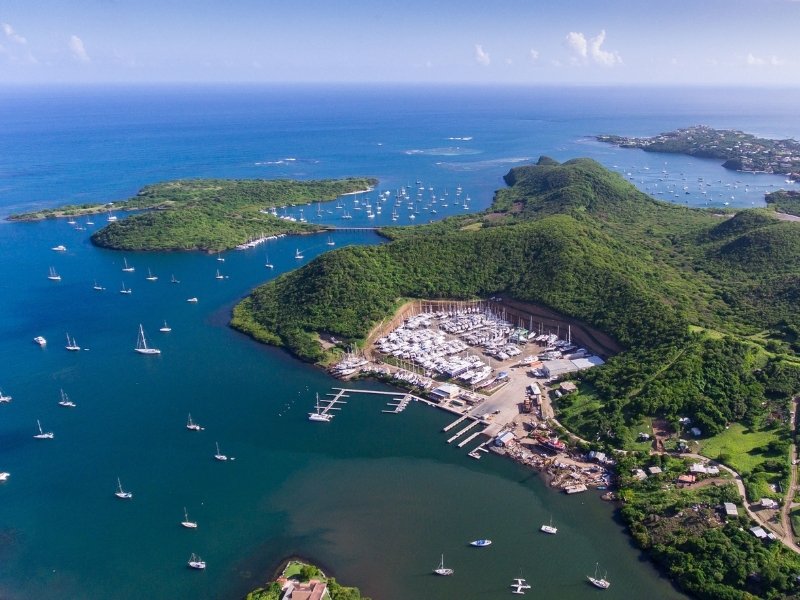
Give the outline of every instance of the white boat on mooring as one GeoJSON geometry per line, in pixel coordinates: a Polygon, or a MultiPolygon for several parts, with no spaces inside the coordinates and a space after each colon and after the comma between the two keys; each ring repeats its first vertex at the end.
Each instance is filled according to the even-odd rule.
{"type": "Polygon", "coordinates": [[[10,403],[13,398],[11,398],[13,397],[8,395],[4,395],[2,391],[0,389],[0,403],[10,403]]]}
{"type": "Polygon", "coordinates": [[[67,341],[65,349],[69,351],[80,351],[81,347],[77,345],[75,338],[70,338],[68,332],[66,335],[67,341]]]}
{"type": "Polygon", "coordinates": [[[172,331],[171,327],[169,327],[165,319],[164,324],[159,330],[161,332],[165,333],[170,332],[172,331]]]}
{"type": "Polygon", "coordinates": [[[135,270],[136,269],[132,266],[128,265],[127,260],[128,259],[124,258],[124,265],[122,269],[123,272],[134,272],[135,270]]]}
{"type": "Polygon", "coordinates": [[[77,405],[72,401],[69,398],[62,388],[60,392],[61,397],[58,403],[60,406],[64,407],[73,408],[77,405]]]}
{"type": "Polygon", "coordinates": [[[142,324],[140,324],[136,347],[133,349],[138,353],[145,355],[156,355],[161,353],[160,349],[152,348],[148,347],[142,324]]]}
{"type": "Polygon", "coordinates": [[[46,346],[47,342],[45,338],[42,336],[37,336],[33,338],[34,343],[35,343],[42,347],[46,346]]]}
{"type": "Polygon", "coordinates": [[[204,429],[203,427],[193,421],[190,413],[189,413],[187,422],[186,427],[188,430],[197,431],[203,431],[204,429]]]}
{"type": "Polygon", "coordinates": [[[442,553],[440,564],[438,567],[433,570],[433,573],[440,576],[448,576],[453,575],[454,571],[452,568],[445,568],[444,563],[443,555],[442,553]]]}
{"type": "Polygon", "coordinates": [[[599,571],[599,563],[596,563],[596,567],[594,577],[588,575],[587,578],[592,585],[601,589],[608,589],[610,586],[610,582],[606,578],[606,574],[603,575],[603,577],[598,577],[599,571]]]}
{"type": "Polygon", "coordinates": [[[214,456],[215,459],[219,461],[227,461],[228,457],[226,455],[222,454],[220,450],[219,444],[220,443],[216,442],[216,452],[214,456]]]}
{"type": "Polygon", "coordinates": [[[206,562],[199,557],[192,553],[190,558],[187,564],[190,568],[200,570],[204,570],[206,567],[206,562]]]}
{"type": "Polygon", "coordinates": [[[48,279],[54,281],[61,281],[61,277],[56,271],[54,267],[50,267],[49,270],[48,279]]]}
{"type": "Polygon", "coordinates": [[[491,545],[492,541],[488,539],[480,539],[470,542],[470,546],[477,547],[486,547],[491,545]]]}
{"type": "Polygon", "coordinates": [[[118,483],[117,490],[114,494],[117,498],[124,499],[132,499],[133,495],[132,492],[124,491],[121,485],[120,479],[118,476],[118,483]]]}
{"type": "Polygon", "coordinates": [[[54,439],[54,432],[45,432],[42,428],[39,420],[37,420],[37,427],[39,433],[32,436],[36,439],[54,439]]]}
{"type": "Polygon", "coordinates": [[[524,578],[519,577],[514,579],[511,585],[513,595],[514,594],[525,594],[525,590],[530,589],[531,587],[524,578]]]}
{"type": "Polygon", "coordinates": [[[557,534],[557,528],[552,525],[552,517],[549,524],[544,524],[540,527],[540,531],[541,531],[545,533],[553,535],[557,534]]]}
{"type": "Polygon", "coordinates": [[[183,527],[191,529],[196,529],[198,526],[197,522],[190,521],[188,516],[188,512],[185,506],[184,508],[184,520],[180,523],[183,527]]]}

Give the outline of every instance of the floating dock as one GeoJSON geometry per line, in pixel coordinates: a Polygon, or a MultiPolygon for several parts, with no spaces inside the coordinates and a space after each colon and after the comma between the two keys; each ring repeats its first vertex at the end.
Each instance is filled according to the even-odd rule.
{"type": "Polygon", "coordinates": [[[483,433],[482,431],[477,431],[479,432],[475,432],[471,435],[458,444],[458,447],[461,448],[463,447],[470,442],[483,433]]]}
{"type": "Polygon", "coordinates": [[[390,402],[386,405],[393,408],[391,410],[382,410],[383,413],[398,414],[404,411],[410,403],[412,399],[410,395],[406,395],[402,398],[394,398],[395,403],[390,402]]]}
{"type": "Polygon", "coordinates": [[[454,435],[447,440],[448,445],[450,443],[471,429],[480,422],[476,420],[474,420],[467,425],[467,426],[460,430],[454,435]]]}
{"type": "Polygon", "coordinates": [[[445,432],[449,431],[451,429],[468,418],[468,415],[464,415],[455,421],[444,427],[442,431],[445,432]]]}

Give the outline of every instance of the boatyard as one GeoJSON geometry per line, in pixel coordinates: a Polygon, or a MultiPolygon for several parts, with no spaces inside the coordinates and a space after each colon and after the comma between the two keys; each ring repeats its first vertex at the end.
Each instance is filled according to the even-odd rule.
{"type": "MultiPolygon", "coordinates": [[[[584,492],[591,487],[604,489],[609,485],[611,460],[601,453],[587,455],[572,451],[558,436],[559,425],[554,419],[550,398],[574,391],[574,384],[561,381],[570,374],[602,364],[604,360],[590,349],[573,343],[571,322],[534,322],[532,315],[526,320],[519,310],[509,312],[501,299],[495,298],[487,302],[423,302],[406,306],[387,324],[377,328],[364,352],[350,353],[330,369],[338,378],[376,377],[412,391],[406,394],[334,387],[327,400],[317,401],[316,412],[309,413],[309,420],[330,421],[340,402],[354,393],[386,395],[393,397],[384,413],[398,413],[412,401],[419,401],[454,414],[457,418],[442,429],[446,442],[476,460],[489,451],[511,458],[548,474],[551,485],[570,493],[584,492]]],[[[588,335],[578,325],[576,329],[584,340],[588,335]]]]}

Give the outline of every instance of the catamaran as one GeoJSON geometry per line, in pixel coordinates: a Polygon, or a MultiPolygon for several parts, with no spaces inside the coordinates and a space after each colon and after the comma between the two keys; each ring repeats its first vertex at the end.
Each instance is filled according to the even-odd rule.
{"type": "Polygon", "coordinates": [[[204,429],[203,427],[193,421],[190,413],[189,413],[187,422],[186,427],[188,430],[197,431],[203,431],[204,429]]]}
{"type": "Polygon", "coordinates": [[[309,413],[309,420],[313,421],[326,422],[330,422],[334,415],[327,412],[323,412],[322,408],[319,401],[319,394],[317,394],[315,408],[315,412],[309,413]]]}
{"type": "Polygon", "coordinates": [[[122,269],[123,272],[134,272],[135,270],[134,266],[129,266],[125,257],[124,260],[124,266],[122,269]]]}
{"type": "Polygon", "coordinates": [[[124,491],[121,485],[120,479],[118,476],[118,484],[117,491],[113,494],[117,497],[121,499],[132,499],[133,495],[132,492],[124,491]]]}
{"type": "Polygon", "coordinates": [[[79,351],[82,349],[77,344],[74,337],[70,339],[70,337],[68,333],[66,334],[67,342],[67,343],[65,347],[67,351],[79,351]]]}
{"type": "Polygon", "coordinates": [[[520,577],[514,579],[510,587],[512,588],[512,593],[517,594],[525,594],[525,590],[530,589],[531,587],[524,578],[520,577]]]}
{"type": "Polygon", "coordinates": [[[206,568],[206,562],[202,560],[199,556],[196,556],[193,552],[188,562],[188,566],[193,569],[202,570],[206,568]]]}
{"type": "Polygon", "coordinates": [[[140,323],[139,330],[136,347],[134,350],[138,353],[146,355],[152,355],[159,354],[162,352],[160,350],[155,348],[151,348],[147,346],[147,342],[143,331],[143,327],[140,323]]]}
{"type": "Polygon", "coordinates": [[[47,343],[46,339],[42,336],[36,336],[33,340],[35,343],[42,347],[46,345],[47,343]]]}
{"type": "Polygon", "coordinates": [[[153,274],[150,268],[148,266],[148,275],[146,278],[146,280],[151,281],[155,281],[159,278],[157,276],[153,274]]]}
{"type": "Polygon", "coordinates": [[[54,432],[45,432],[43,431],[39,420],[37,420],[37,427],[39,433],[32,436],[36,439],[54,439],[54,432]]]}
{"type": "Polygon", "coordinates": [[[61,276],[57,273],[54,267],[50,267],[48,277],[49,280],[57,281],[61,281],[61,276]]]}
{"type": "Polygon", "coordinates": [[[544,524],[540,527],[540,531],[541,531],[548,534],[554,535],[558,532],[557,528],[552,525],[552,517],[551,517],[549,525],[548,524],[544,524]]]}
{"type": "Polygon", "coordinates": [[[60,401],[58,403],[60,406],[73,408],[77,405],[72,401],[69,398],[62,388],[60,391],[61,397],[60,401]]]}
{"type": "Polygon", "coordinates": [[[188,517],[188,513],[186,507],[184,507],[184,521],[181,522],[181,525],[186,528],[192,529],[196,529],[198,526],[197,522],[194,522],[190,521],[188,517]]]}
{"type": "Polygon", "coordinates": [[[601,578],[598,577],[599,567],[599,563],[596,563],[596,567],[594,577],[588,575],[587,578],[592,585],[601,589],[608,589],[610,586],[610,582],[605,578],[606,574],[601,578]]]}
{"type": "Polygon", "coordinates": [[[214,456],[215,459],[219,461],[227,461],[228,457],[225,455],[221,453],[218,442],[216,442],[216,453],[214,456]]]}
{"type": "Polygon", "coordinates": [[[158,330],[161,332],[167,333],[172,331],[171,327],[169,327],[166,321],[164,321],[164,325],[158,330]]]}
{"type": "Polygon", "coordinates": [[[451,575],[455,572],[452,568],[448,568],[444,567],[443,553],[442,553],[440,564],[438,567],[433,570],[434,574],[442,576],[447,576],[451,575]]]}

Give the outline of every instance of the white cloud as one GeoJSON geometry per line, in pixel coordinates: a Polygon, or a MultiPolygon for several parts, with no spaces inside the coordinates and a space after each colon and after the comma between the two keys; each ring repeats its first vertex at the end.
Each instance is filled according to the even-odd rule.
{"type": "Polygon", "coordinates": [[[601,47],[605,40],[606,32],[602,29],[600,33],[589,41],[589,51],[592,58],[596,63],[605,66],[612,66],[616,64],[621,64],[622,60],[618,53],[614,51],[607,51],[602,49],[601,47]]]}
{"type": "Polygon", "coordinates": [[[80,62],[90,62],[90,58],[85,48],[82,40],[77,35],[71,35],[69,42],[69,49],[74,59],[80,62]]]}
{"type": "Polygon", "coordinates": [[[11,40],[19,44],[23,45],[27,43],[27,39],[22,36],[15,32],[15,31],[11,25],[7,23],[0,24],[6,37],[11,40]]]}
{"type": "Polygon", "coordinates": [[[585,64],[590,62],[602,66],[609,67],[623,63],[621,56],[615,51],[604,50],[602,47],[605,41],[606,34],[605,30],[601,30],[597,36],[587,39],[583,33],[579,32],[569,32],[565,39],[568,48],[572,51],[573,55],[571,60],[573,64],[585,64]]]}
{"type": "Polygon", "coordinates": [[[566,37],[567,46],[571,49],[576,56],[582,59],[586,59],[587,55],[587,41],[583,33],[575,32],[569,32],[566,37]]]}
{"type": "Polygon", "coordinates": [[[772,55],[766,58],[758,57],[751,53],[748,53],[745,59],[746,64],[749,66],[781,66],[786,62],[774,55],[772,55]]]}
{"type": "Polygon", "coordinates": [[[529,56],[531,62],[537,62],[540,56],[540,53],[536,50],[531,48],[529,56]]]}
{"type": "Polygon", "coordinates": [[[481,44],[475,44],[474,48],[475,52],[475,60],[480,64],[484,66],[488,66],[491,62],[490,55],[483,49],[481,44]]]}

